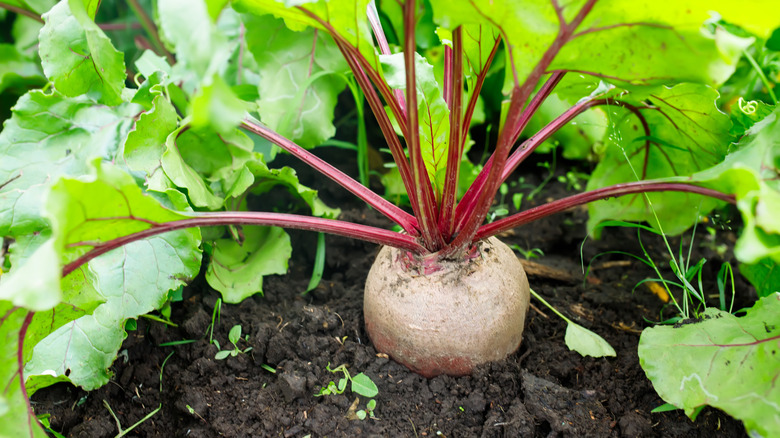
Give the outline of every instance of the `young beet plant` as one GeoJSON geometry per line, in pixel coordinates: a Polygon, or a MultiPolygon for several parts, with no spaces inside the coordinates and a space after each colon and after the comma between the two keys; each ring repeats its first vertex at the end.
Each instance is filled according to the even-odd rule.
{"type": "MultiPolygon", "coordinates": [[[[718,18],[711,18],[693,1],[660,6],[653,2],[633,3],[629,11],[614,1],[530,1],[416,2],[335,1],[310,3],[245,0],[226,2],[158,1],[155,21],[134,1],[129,2],[150,39],[135,37],[144,52],[135,60],[137,88],[127,88],[123,55],[95,22],[98,3],[63,0],[43,15],[22,5],[10,8],[40,28],[38,53],[51,91],[31,90],[20,99],[0,138],[3,153],[2,224],[11,269],[0,284],[5,348],[3,375],[21,388],[7,399],[26,402],[28,392],[64,380],[92,389],[103,384],[121,343],[126,319],[163,307],[171,291],[199,272],[202,247],[211,257],[206,277],[230,303],[244,298],[225,291],[261,291],[256,267],[269,264],[264,255],[285,250],[283,227],[335,234],[385,245],[366,279],[365,325],[375,347],[424,376],[468,374],[479,363],[501,359],[519,347],[529,298],[529,285],[518,259],[494,235],[576,206],[592,203],[591,220],[648,220],[672,234],[687,228],[701,214],[725,202],[737,203],[750,230],[740,237],[739,256],[748,263],[777,256],[777,231],[776,149],[761,141],[729,150],[736,138],[728,116],[717,110],[715,89],[731,75],[742,50],[752,42],[725,32],[718,18]],[[585,191],[485,224],[498,188],[533,151],[590,109],[601,117],[604,151],[585,191]],[[362,94],[378,123],[411,205],[411,213],[389,202],[298,144],[313,145],[334,134],[328,130],[336,93],[347,83],[362,109],[362,94]],[[287,169],[268,169],[259,150],[269,159],[275,149],[264,142],[278,146],[353,193],[403,229],[399,232],[327,218],[334,215],[287,169]],[[503,70],[505,102],[492,155],[463,195],[458,192],[470,131],[489,73],[503,70]],[[315,216],[246,211],[248,193],[260,194],[281,183],[307,202],[315,216]],[[527,125],[542,121],[542,129],[520,142],[527,125]],[[552,100],[569,108],[545,120],[552,100]],[[46,153],[31,162],[30,149],[46,153]],[[387,43],[391,31],[399,46],[387,43]]],[[[707,4],[737,25],[768,14],[750,14],[745,5],[707,4]]],[[[749,31],[765,36],[776,23],[750,21],[749,31]]],[[[10,403],[9,415],[21,415],[27,403],[10,403]]],[[[778,130],[770,110],[761,129],[778,130]]]]}

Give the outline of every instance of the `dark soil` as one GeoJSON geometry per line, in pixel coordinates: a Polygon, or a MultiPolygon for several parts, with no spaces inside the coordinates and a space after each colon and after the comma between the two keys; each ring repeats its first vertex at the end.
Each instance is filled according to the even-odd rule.
{"type": "MultiPolygon", "coordinates": [[[[529,312],[523,342],[518,351],[503,361],[479,367],[471,377],[423,379],[374,350],[362,324],[362,286],[377,246],[328,236],[326,275],[317,290],[302,296],[308,282],[316,239],[312,234],[292,233],[295,247],[289,275],[265,279],[265,296],[256,296],[238,305],[223,305],[213,335],[225,348],[229,329],[239,323],[249,338],[237,345],[252,351],[216,361],[217,346],[209,343],[209,330],[217,296],[200,277],[185,291],[184,300],[173,304],[174,328],[141,317],[137,330],[130,332],[120,357],[113,366],[114,379],[102,388],[89,393],[65,384],[39,391],[33,398],[37,414],[49,413],[52,428],[70,437],[111,437],[119,432],[108,405],[126,430],[161,405],[161,410],[133,429],[129,436],[168,437],[322,437],[326,436],[443,437],[683,437],[746,436],[742,424],[717,409],[705,408],[693,423],[680,411],[650,413],[663,403],[639,366],[637,351],[640,331],[654,321],[674,315],[670,308],[642,284],[632,293],[635,284],[654,274],[646,266],[626,256],[608,255],[595,259],[592,272],[584,282],[579,247],[585,237],[585,210],[576,210],[533,224],[502,237],[505,242],[545,253],[534,261],[553,269],[529,275],[533,288],[572,319],[606,338],[618,353],[616,358],[594,359],[570,351],[564,343],[565,322],[537,302],[529,312]],[[355,409],[364,409],[367,398],[350,393],[315,398],[319,388],[340,377],[325,370],[345,363],[352,374],[366,373],[379,388],[374,419],[354,420],[355,409]],[[163,347],[159,344],[183,340],[196,340],[187,344],[163,347]]],[[[600,240],[588,240],[584,246],[585,264],[595,255],[612,249],[642,255],[635,229],[614,228],[605,230],[600,240]]],[[[723,260],[701,228],[694,247],[693,261],[706,257],[705,276],[714,292],[714,277],[723,260]]],[[[661,268],[669,265],[661,243],[645,232],[643,242],[661,268]]],[[[370,224],[387,224],[368,209],[345,210],[345,219],[370,224]]],[[[542,194],[522,207],[566,195],[566,186],[553,180],[542,194]]],[[[749,287],[738,279],[738,301],[749,302],[749,287]]],[[[314,182],[331,205],[345,205],[331,199],[330,186],[314,182]]],[[[733,233],[718,230],[717,242],[733,243],[733,233]]],[[[544,175],[526,179],[535,183],[544,175]]]]}

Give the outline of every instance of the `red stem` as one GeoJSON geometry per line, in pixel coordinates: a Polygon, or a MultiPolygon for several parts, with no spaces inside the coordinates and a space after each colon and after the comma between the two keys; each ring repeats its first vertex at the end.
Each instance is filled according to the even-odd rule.
{"type": "Polygon", "coordinates": [[[415,20],[416,4],[415,0],[407,0],[403,6],[404,14],[404,52],[407,108],[406,117],[409,133],[406,137],[407,149],[409,156],[414,184],[413,188],[417,202],[411,205],[418,220],[424,244],[432,253],[438,250],[444,245],[443,239],[437,225],[435,198],[422,155],[419,137],[416,79],[416,63],[415,20]]]}
{"type": "MultiPolygon", "coordinates": [[[[367,13],[368,19],[373,31],[379,47],[380,51],[383,55],[389,55],[391,52],[386,36],[381,26],[381,22],[378,16],[375,2],[371,1],[367,9],[367,13]]],[[[393,93],[403,116],[405,117],[405,102],[403,90],[399,89],[394,89],[393,93]]]]}
{"type": "Polygon", "coordinates": [[[29,311],[25,317],[18,335],[17,360],[18,373],[20,382],[21,392],[26,404],[28,419],[28,425],[31,438],[34,437],[33,420],[36,417],[30,402],[27,391],[23,371],[24,373],[24,343],[27,332],[35,312],[29,311]]]}
{"type": "Polygon", "coordinates": [[[109,251],[135,241],[175,230],[194,227],[234,225],[251,225],[272,226],[328,233],[362,240],[383,245],[387,245],[421,254],[429,252],[411,236],[375,227],[336,220],[290,214],[259,212],[206,212],[191,214],[190,218],[173,221],[159,224],[145,230],[95,245],[87,252],[75,260],[67,264],[63,269],[63,277],[94,258],[109,251]]]}
{"type": "Polygon", "coordinates": [[[416,235],[417,231],[417,219],[378,195],[355,180],[318,157],[288,139],[264,126],[254,123],[249,120],[244,120],[241,126],[277,145],[340,185],[363,200],[400,226],[409,234],[416,235]]]}
{"type": "Polygon", "coordinates": [[[465,145],[466,140],[470,126],[471,121],[475,110],[479,95],[482,88],[490,66],[500,45],[500,38],[497,38],[483,68],[479,73],[470,97],[464,116],[462,126],[461,143],[465,145]]]}
{"type": "MultiPolygon", "coordinates": [[[[342,51],[350,53],[352,58],[361,66],[365,69],[364,73],[369,77],[389,106],[397,121],[403,135],[406,136],[408,132],[408,127],[406,124],[405,113],[396,100],[393,92],[384,80],[382,76],[368,61],[363,55],[358,48],[350,44],[349,41],[339,34],[331,24],[307,9],[300,6],[295,6],[303,13],[323,26],[326,30],[337,43],[342,51]]],[[[363,92],[368,93],[367,88],[363,92]]]]}
{"type": "Polygon", "coordinates": [[[670,191],[686,192],[708,196],[733,204],[736,202],[733,195],[728,195],[713,189],[705,188],[686,183],[679,183],[644,181],[619,184],[574,195],[535,207],[516,214],[482,226],[475,236],[475,240],[480,240],[519,226],[580,205],[599,200],[620,196],[639,193],[670,191]]]}
{"type": "MultiPolygon", "coordinates": [[[[501,131],[491,167],[483,188],[479,193],[477,200],[473,205],[473,209],[464,211],[462,217],[467,217],[462,227],[455,229],[456,237],[448,247],[441,251],[443,257],[447,257],[464,250],[476,236],[477,231],[484,220],[488,212],[501,183],[500,177],[508,155],[514,140],[514,134],[522,118],[522,108],[538,82],[562,47],[568,42],[576,29],[595,5],[596,0],[588,0],[570,23],[566,23],[561,19],[559,32],[555,39],[523,83],[514,87],[506,121],[501,131]]],[[[508,51],[512,62],[512,50],[510,45],[508,51]]],[[[456,217],[456,221],[460,223],[460,217],[456,217]]]]}
{"type": "MultiPolygon", "coordinates": [[[[456,229],[461,228],[469,216],[466,212],[472,211],[478,195],[483,191],[488,174],[493,162],[493,156],[491,155],[482,170],[464,195],[457,207],[455,215],[459,220],[456,224],[456,229]]],[[[512,143],[516,142],[518,137],[525,128],[532,117],[563,77],[564,72],[554,72],[531,101],[528,107],[524,110],[521,119],[515,128],[515,133],[512,143]]],[[[502,182],[507,178],[502,175],[502,182]]],[[[518,151],[511,156],[514,157],[518,151]]],[[[550,124],[555,124],[555,120],[550,124]]]]}
{"type": "MultiPolygon", "coordinates": [[[[411,204],[415,201],[412,183],[411,170],[400,140],[396,134],[391,122],[386,112],[379,96],[375,90],[370,79],[355,57],[352,54],[343,44],[336,40],[337,44],[348,63],[359,85],[363,91],[370,108],[375,116],[385,139],[391,152],[393,159],[397,166],[406,190],[410,197],[411,204]]],[[[405,118],[403,119],[404,127],[406,124],[405,118]]]]}
{"type": "MultiPolygon", "coordinates": [[[[352,45],[334,29],[332,25],[312,12],[302,7],[296,7],[302,12],[323,26],[335,42],[347,62],[364,94],[369,105],[378,122],[398,169],[412,205],[416,203],[413,187],[413,181],[410,168],[401,144],[374,86],[378,89],[393,113],[403,135],[408,133],[403,100],[398,101],[379,73],[370,65],[357,48],[352,45]]],[[[416,229],[412,234],[417,235],[416,229]]]]}
{"type": "Polygon", "coordinates": [[[21,7],[9,4],[5,2],[0,2],[0,8],[8,10],[19,15],[26,16],[44,25],[44,20],[39,14],[33,11],[28,10],[21,7]]]}
{"type": "Polygon", "coordinates": [[[464,82],[463,71],[462,28],[458,27],[453,32],[453,46],[450,50],[452,54],[449,67],[445,61],[445,92],[449,97],[449,108],[450,130],[446,173],[439,216],[439,228],[444,235],[444,240],[450,240],[454,227],[453,217],[455,209],[461,160],[463,153],[465,139],[461,135],[461,128],[463,108],[463,86],[464,82]]]}

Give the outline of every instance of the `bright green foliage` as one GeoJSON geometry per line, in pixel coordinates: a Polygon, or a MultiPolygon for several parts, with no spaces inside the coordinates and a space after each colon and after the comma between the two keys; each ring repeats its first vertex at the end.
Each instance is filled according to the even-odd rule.
{"type": "MultiPolygon", "coordinates": [[[[449,143],[449,110],[443,98],[442,88],[437,82],[434,76],[433,67],[421,56],[416,53],[416,78],[419,127],[419,138],[422,155],[432,185],[437,196],[442,194],[447,164],[447,154],[449,143]]],[[[389,86],[395,89],[405,89],[406,82],[403,58],[402,54],[380,56],[389,86]]]]}
{"type": "Polygon", "coordinates": [[[272,227],[248,227],[243,230],[245,240],[241,243],[231,239],[221,239],[213,242],[213,251],[212,258],[206,273],[206,278],[210,286],[222,293],[223,300],[228,303],[238,303],[250,296],[262,291],[263,276],[275,274],[283,274],[287,272],[287,262],[292,252],[289,235],[280,228],[272,227]]]}
{"type": "Polygon", "coordinates": [[[780,108],[761,121],[753,125],[737,146],[722,162],[693,176],[693,180],[705,183],[709,186],[736,195],[737,205],[743,218],[744,228],[738,239],[735,249],[736,258],[745,263],[753,263],[768,257],[780,263],[780,181],[777,177],[780,166],[780,108]]]}
{"type": "Polygon", "coordinates": [[[218,31],[209,14],[209,10],[204,2],[187,0],[167,0],[157,2],[161,33],[164,39],[177,55],[177,63],[174,67],[182,74],[194,74],[200,79],[209,78],[223,68],[230,54],[228,39],[225,35],[218,31]]]}
{"type": "Polygon", "coordinates": [[[0,137],[0,181],[5,184],[0,190],[0,235],[16,237],[17,242],[12,248],[12,264],[20,264],[45,238],[48,222],[42,215],[41,209],[48,185],[62,175],[80,175],[88,172],[89,162],[95,157],[114,158],[119,143],[131,127],[132,120],[130,116],[131,105],[125,105],[114,110],[95,104],[84,98],[66,98],[56,93],[48,95],[40,91],[33,91],[23,96],[16,105],[11,119],[6,122],[0,137]]]}
{"type": "MultiPolygon", "coordinates": [[[[579,159],[596,158],[603,149],[602,140],[607,132],[608,121],[603,108],[594,108],[593,110],[580,114],[574,120],[557,131],[553,139],[547,141],[538,148],[537,152],[546,152],[559,145],[562,149],[562,156],[567,159],[579,159]]],[[[525,132],[530,135],[542,129],[545,125],[559,116],[582,97],[582,93],[576,98],[568,99],[561,97],[559,93],[549,97],[541,106],[527,127],[525,132]]]]}
{"type": "Polygon", "coordinates": [[[322,387],[316,396],[324,396],[328,395],[341,394],[345,391],[347,383],[351,381],[351,391],[369,398],[375,397],[378,393],[378,389],[375,383],[366,375],[362,372],[352,377],[345,364],[343,364],[331,370],[329,363],[326,368],[330,372],[335,373],[342,372],[343,376],[337,384],[332,381],[326,386],[322,387]]]}
{"type": "MultiPolygon", "coordinates": [[[[101,303],[91,312],[57,328],[35,346],[33,356],[26,368],[30,392],[54,381],[68,380],[87,389],[94,389],[106,383],[109,377],[108,371],[125,337],[125,321],[161,307],[167,299],[169,290],[177,288],[198,273],[200,266],[200,233],[198,229],[188,229],[164,234],[133,243],[99,257],[64,279],[69,288],[63,290],[65,303],[71,303],[73,297],[84,300],[79,295],[85,291],[99,294],[101,303]]],[[[152,223],[161,223],[186,217],[161,206],[157,200],[145,195],[130,176],[114,167],[98,165],[95,177],[61,180],[51,188],[47,209],[52,225],[54,247],[61,261],[51,263],[56,269],[102,242],[150,228],[152,223]]],[[[52,329],[52,322],[38,319],[31,330],[52,329]]],[[[25,266],[46,266],[33,257],[25,266]]]]}
{"type": "Polygon", "coordinates": [[[101,103],[115,105],[122,103],[121,93],[124,88],[125,73],[124,56],[114,48],[111,42],[93,21],[97,2],[91,2],[89,11],[82,0],[62,0],[44,16],[47,24],[42,28],[40,36],[40,54],[45,74],[54,84],[56,89],[64,95],[73,97],[86,95],[101,103]]]}
{"type": "MultiPolygon", "coordinates": [[[[634,2],[629,9],[619,0],[597,2],[590,14],[576,30],[572,39],[566,44],[547,70],[566,69],[638,84],[647,84],[680,80],[716,85],[723,82],[734,70],[737,56],[728,57],[707,37],[700,33],[699,29],[711,10],[717,10],[737,24],[750,23],[752,31],[766,34],[778,24],[776,17],[763,17],[759,20],[752,14],[746,13],[744,7],[733,2],[692,0],[669,3],[646,1],[634,2]]],[[[506,78],[506,87],[523,84],[558,35],[559,27],[558,16],[552,2],[492,0],[453,3],[440,0],[432,0],[435,22],[449,29],[467,23],[498,26],[505,34],[511,49],[506,78]]],[[[561,15],[568,24],[586,1],[565,2],[561,15]]],[[[770,9],[772,4],[769,0],[762,2],[770,9]]]]}
{"type": "MultiPolygon", "coordinates": [[[[693,84],[681,84],[670,88],[665,86],[637,90],[623,100],[642,106],[641,101],[649,102],[653,109],[640,110],[651,130],[646,134],[637,116],[623,108],[605,107],[610,124],[605,155],[591,175],[587,188],[594,189],[624,182],[679,176],[687,176],[716,164],[723,159],[733,138],[729,133],[731,125],[729,117],[719,111],[714,104],[719,94],[715,90],[703,85],[693,84]]],[[[648,193],[649,202],[641,195],[595,202],[589,205],[589,229],[602,220],[613,219],[638,222],[643,220],[657,227],[656,214],[661,223],[662,230],[668,234],[679,234],[698,220],[699,215],[705,214],[719,203],[709,198],[680,192],[648,193]]]]}
{"type": "Polygon", "coordinates": [[[677,327],[661,326],[645,329],[640,339],[639,348],[640,363],[659,394],[665,401],[683,409],[690,417],[699,406],[708,405],[718,408],[743,421],[749,433],[767,437],[780,436],[780,388],[777,384],[780,373],[780,327],[777,316],[780,312],[780,292],[761,299],[742,318],[711,308],[706,310],[702,320],[677,327]]]}
{"type": "Polygon", "coordinates": [[[376,50],[374,49],[373,36],[365,14],[369,0],[341,0],[308,2],[292,0],[281,2],[273,0],[239,0],[233,2],[234,8],[239,11],[259,15],[272,14],[276,17],[284,19],[287,27],[293,31],[301,31],[308,27],[325,30],[325,25],[332,27],[338,34],[342,38],[353,47],[357,47],[368,64],[377,71],[381,71],[376,50]],[[301,6],[320,20],[316,20],[294,6],[301,6]]]}
{"type": "Polygon", "coordinates": [[[348,71],[348,66],[332,39],[322,30],[310,28],[297,32],[287,29],[283,21],[267,15],[259,16],[244,14],[241,18],[247,29],[246,38],[248,48],[254,54],[260,73],[258,111],[262,121],[272,129],[304,147],[312,147],[320,144],[334,135],[333,114],[338,95],[343,91],[346,84],[344,76],[348,71]]]}

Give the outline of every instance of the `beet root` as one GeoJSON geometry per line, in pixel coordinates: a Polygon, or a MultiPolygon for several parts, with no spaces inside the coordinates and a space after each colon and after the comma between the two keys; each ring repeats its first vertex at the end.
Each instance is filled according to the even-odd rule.
{"type": "Polygon", "coordinates": [[[425,377],[431,377],[442,374],[457,376],[470,374],[474,366],[491,361],[501,360],[516,350],[520,344],[530,298],[529,285],[521,264],[510,248],[494,237],[478,243],[479,254],[470,260],[458,262],[440,261],[440,270],[424,276],[410,264],[409,257],[398,249],[387,247],[381,249],[368,275],[364,298],[364,315],[367,332],[376,349],[425,377]]]}

